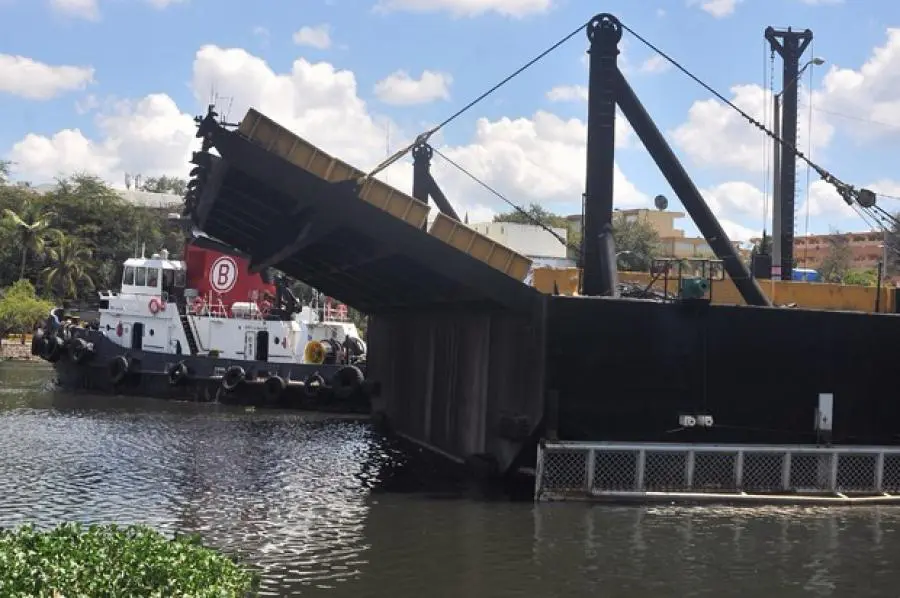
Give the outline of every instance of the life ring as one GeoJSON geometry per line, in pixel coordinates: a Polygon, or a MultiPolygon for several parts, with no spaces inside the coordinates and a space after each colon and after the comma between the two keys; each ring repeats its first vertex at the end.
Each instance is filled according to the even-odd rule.
{"type": "Polygon", "coordinates": [[[110,380],[114,386],[122,382],[130,369],[128,360],[123,356],[120,355],[111,359],[108,366],[109,370],[110,380]]]}
{"type": "Polygon", "coordinates": [[[246,374],[244,369],[240,366],[235,366],[230,367],[226,372],[222,380],[222,388],[227,391],[230,392],[236,389],[245,379],[246,374]]]}
{"type": "Polygon", "coordinates": [[[159,299],[154,296],[150,301],[148,307],[151,314],[156,315],[161,311],[165,309],[165,303],[159,299]]]}
{"type": "Polygon", "coordinates": [[[304,350],[304,360],[306,363],[317,364],[321,364],[324,362],[327,353],[323,343],[315,340],[311,340],[307,344],[304,350]]]}
{"type": "Polygon", "coordinates": [[[324,378],[316,372],[308,376],[304,381],[304,393],[309,397],[316,397],[325,384],[324,378]]]}
{"type": "Polygon", "coordinates": [[[169,368],[168,375],[169,384],[173,386],[178,385],[188,378],[188,369],[184,361],[180,361],[169,368]]]}
{"type": "Polygon", "coordinates": [[[93,355],[93,347],[88,342],[81,338],[74,338],[71,345],[70,354],[73,362],[77,364],[83,363],[93,355]]]}
{"type": "Polygon", "coordinates": [[[274,403],[280,399],[287,386],[286,381],[278,375],[268,377],[263,384],[263,395],[267,402],[274,403]]]}
{"type": "Polygon", "coordinates": [[[202,297],[198,296],[192,301],[191,307],[192,311],[195,315],[201,315],[204,309],[205,303],[202,297]]]}
{"type": "Polygon", "coordinates": [[[349,365],[339,369],[332,379],[332,384],[335,394],[338,398],[345,399],[353,395],[360,387],[363,383],[365,379],[361,370],[355,366],[349,365]]]}

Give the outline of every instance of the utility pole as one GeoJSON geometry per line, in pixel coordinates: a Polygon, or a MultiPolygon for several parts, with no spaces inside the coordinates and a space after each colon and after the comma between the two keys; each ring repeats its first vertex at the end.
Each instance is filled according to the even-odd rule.
{"type": "MultiPolygon", "coordinates": [[[[787,147],[779,149],[776,155],[775,171],[778,177],[773,192],[773,278],[790,280],[792,276],[794,245],[796,173],[796,155],[788,148],[795,148],[797,143],[798,107],[797,81],[801,73],[800,59],[813,38],[812,30],[794,31],[790,28],[782,31],[769,26],[765,31],[765,39],[769,42],[771,49],[782,57],[783,65],[782,91],[783,101],[776,101],[776,119],[780,120],[780,136],[787,147]]],[[[776,147],[780,145],[776,140],[776,147]]]]}

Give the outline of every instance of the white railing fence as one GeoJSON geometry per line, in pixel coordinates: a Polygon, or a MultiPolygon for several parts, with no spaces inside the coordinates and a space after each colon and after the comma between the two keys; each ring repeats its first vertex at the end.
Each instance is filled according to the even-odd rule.
{"type": "Polygon", "coordinates": [[[626,443],[557,443],[543,443],[538,449],[535,486],[537,500],[548,500],[592,496],[623,496],[649,492],[688,493],[807,495],[841,494],[848,495],[882,495],[886,493],[900,493],[900,447],[851,447],[661,444],[626,443]]]}

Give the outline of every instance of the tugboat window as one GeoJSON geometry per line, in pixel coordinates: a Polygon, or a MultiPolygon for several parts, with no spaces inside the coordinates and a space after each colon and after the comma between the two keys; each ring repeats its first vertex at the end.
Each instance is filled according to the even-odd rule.
{"type": "Polygon", "coordinates": [[[185,287],[185,272],[182,270],[174,271],[174,283],[176,287],[181,288],[185,287]]]}
{"type": "Polygon", "coordinates": [[[123,281],[123,285],[134,285],[135,274],[135,270],[133,266],[126,266],[124,270],[123,281]]]}
{"type": "Polygon", "coordinates": [[[135,273],[135,286],[146,286],[147,270],[145,267],[137,267],[135,273]]]}
{"type": "Polygon", "coordinates": [[[148,268],[147,273],[147,286],[157,288],[159,283],[159,268],[148,268]]]}

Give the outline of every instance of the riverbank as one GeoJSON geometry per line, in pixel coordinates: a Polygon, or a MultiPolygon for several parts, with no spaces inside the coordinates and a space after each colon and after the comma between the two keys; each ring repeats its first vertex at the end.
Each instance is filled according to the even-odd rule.
{"type": "Polygon", "coordinates": [[[0,361],[36,361],[40,358],[31,354],[31,340],[30,336],[26,336],[23,343],[22,337],[13,337],[0,340],[0,361]]]}

